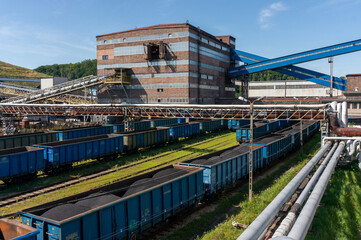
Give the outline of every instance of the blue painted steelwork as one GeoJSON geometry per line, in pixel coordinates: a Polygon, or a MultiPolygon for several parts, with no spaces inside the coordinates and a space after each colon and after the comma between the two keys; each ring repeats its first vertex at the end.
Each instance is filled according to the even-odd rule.
{"type": "MultiPolygon", "coordinates": [[[[273,70],[285,74],[316,83],[325,86],[330,87],[330,76],[326,74],[321,73],[303,68],[294,66],[285,66],[287,67],[272,69],[273,70]]],[[[251,64],[263,61],[269,60],[270,59],[242,51],[232,49],[232,57],[234,60],[241,61],[248,64],[251,64]]],[[[333,77],[333,87],[339,90],[346,91],[347,81],[348,80],[336,77],[333,77]]]]}
{"type": "Polygon", "coordinates": [[[294,54],[286,56],[268,60],[231,69],[228,72],[229,76],[234,76],[242,74],[253,73],[261,71],[273,69],[301,63],[315,60],[329,57],[353,52],[361,50],[361,39],[352,41],[312,50],[294,54]]]}
{"type": "Polygon", "coordinates": [[[24,82],[40,82],[40,79],[23,79],[7,78],[0,78],[0,81],[9,81],[24,82]]]}

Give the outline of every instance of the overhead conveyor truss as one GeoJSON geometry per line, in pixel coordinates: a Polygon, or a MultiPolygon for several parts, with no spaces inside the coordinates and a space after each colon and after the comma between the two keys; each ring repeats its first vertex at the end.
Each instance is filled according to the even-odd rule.
{"type": "MultiPolygon", "coordinates": [[[[288,66],[280,68],[272,69],[274,71],[291,76],[316,83],[325,86],[330,87],[331,83],[331,79],[330,75],[307,69],[295,66],[288,66]]],[[[253,64],[255,63],[270,60],[264,57],[238,50],[232,49],[232,57],[234,60],[243,62],[247,64],[253,64]]],[[[333,86],[334,88],[342,91],[346,91],[347,84],[347,80],[333,76],[333,86]]],[[[234,69],[230,69],[231,72],[234,69]]],[[[228,74],[231,76],[232,74],[228,74]]]]}
{"type": "Polygon", "coordinates": [[[103,83],[102,81],[105,77],[99,77],[91,75],[90,76],[84,77],[73,81],[69,81],[62,84],[57,85],[53,87],[40,90],[36,91],[23,95],[7,99],[2,101],[2,103],[32,103],[66,94],[72,92],[79,90],[83,90],[84,88],[93,87],[99,85],[103,83]]]}

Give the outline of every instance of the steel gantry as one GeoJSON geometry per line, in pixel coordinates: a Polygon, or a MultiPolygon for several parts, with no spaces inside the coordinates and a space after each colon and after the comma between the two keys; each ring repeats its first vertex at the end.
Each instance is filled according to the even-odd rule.
{"type": "MultiPolygon", "coordinates": [[[[251,115],[250,105],[201,105],[191,104],[187,105],[175,104],[12,104],[0,103],[0,110],[2,114],[36,116],[42,115],[65,116],[90,116],[94,115],[101,116],[120,116],[159,117],[167,118],[176,117],[202,118],[249,119],[251,115]]],[[[329,104],[310,104],[296,105],[292,104],[284,105],[279,105],[273,104],[271,105],[254,105],[253,116],[254,119],[287,119],[300,120],[304,119],[311,120],[324,120],[328,117],[329,104]]]]}

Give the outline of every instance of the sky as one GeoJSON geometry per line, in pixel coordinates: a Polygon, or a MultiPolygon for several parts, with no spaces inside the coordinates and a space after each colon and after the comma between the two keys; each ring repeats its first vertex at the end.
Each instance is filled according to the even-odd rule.
{"type": "MultiPolygon", "coordinates": [[[[0,0],[0,61],[32,69],[42,65],[72,63],[96,58],[96,35],[110,33],[159,24],[188,22],[193,25],[214,35],[233,35],[236,39],[236,49],[263,56],[269,58],[273,58],[354,40],[361,39],[360,25],[361,21],[361,0],[262,0],[251,1],[247,0],[231,0],[225,1],[154,0],[150,1],[140,0],[17,0],[0,0]]],[[[334,75],[339,76],[355,73],[361,73],[361,51],[334,57],[334,75]]],[[[327,58],[317,61],[301,64],[299,66],[326,73],[330,73],[330,68],[327,58]]]]}

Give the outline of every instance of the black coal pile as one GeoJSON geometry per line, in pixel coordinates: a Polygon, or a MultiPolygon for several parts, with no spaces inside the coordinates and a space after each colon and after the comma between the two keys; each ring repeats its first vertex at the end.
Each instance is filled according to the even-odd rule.
{"type": "Polygon", "coordinates": [[[145,190],[166,182],[176,178],[184,175],[188,173],[186,170],[175,168],[170,168],[160,171],[155,174],[154,174],[152,178],[146,178],[139,180],[135,182],[131,185],[130,186],[123,196],[124,197],[126,197],[136,193],[138,193],[145,190]]]}
{"type": "Polygon", "coordinates": [[[190,163],[195,164],[204,165],[207,161],[207,159],[197,159],[195,160],[194,160],[190,163]]]}
{"type": "Polygon", "coordinates": [[[77,204],[83,206],[88,207],[92,209],[115,201],[120,199],[121,198],[117,196],[112,194],[106,194],[102,192],[96,192],[98,193],[91,194],[76,203],[77,204]]]}
{"type": "Polygon", "coordinates": [[[66,204],[58,206],[57,206],[50,209],[41,215],[43,217],[53,220],[57,221],[61,221],[90,210],[90,208],[88,207],[75,204],[66,204]]]}
{"type": "Polygon", "coordinates": [[[152,178],[145,178],[137,181],[130,185],[130,186],[123,196],[124,197],[130,196],[131,195],[142,191],[152,187],[156,185],[152,178]]]}
{"type": "Polygon", "coordinates": [[[176,168],[170,168],[160,171],[153,175],[152,179],[155,181],[160,182],[158,183],[166,182],[181,176],[187,174],[187,171],[182,169],[176,168]]]}

